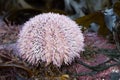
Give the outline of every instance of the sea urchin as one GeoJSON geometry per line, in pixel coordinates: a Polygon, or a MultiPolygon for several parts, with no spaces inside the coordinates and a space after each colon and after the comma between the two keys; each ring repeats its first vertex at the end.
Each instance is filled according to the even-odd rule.
{"type": "Polygon", "coordinates": [[[19,51],[19,55],[22,59],[27,61],[27,62],[32,64],[33,65],[39,64],[42,61],[46,63],[46,65],[47,65],[51,63],[59,67],[63,64],[61,63],[69,64],[73,61],[75,57],[79,57],[80,56],[79,54],[82,50],[83,52],[84,42],[84,38],[79,26],[76,23],[66,16],[57,14],[55,13],[45,13],[36,16],[32,18],[24,24],[24,25],[21,31],[20,32],[19,38],[17,42],[17,46],[19,51]]]}

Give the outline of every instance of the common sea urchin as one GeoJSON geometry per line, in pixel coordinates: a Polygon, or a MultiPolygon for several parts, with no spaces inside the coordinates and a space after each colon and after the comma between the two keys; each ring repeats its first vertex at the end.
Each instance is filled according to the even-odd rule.
{"type": "Polygon", "coordinates": [[[45,13],[36,16],[32,18],[24,24],[24,25],[20,33],[19,38],[17,42],[17,46],[19,51],[19,56],[24,60],[25,60],[33,65],[39,64],[41,60],[42,61],[47,63],[45,64],[47,65],[51,63],[59,67],[63,64],[61,63],[70,64],[75,57],[79,57],[80,56],[79,53],[83,50],[84,44],[84,38],[79,26],[76,23],[66,16],[53,13],[45,13]]]}

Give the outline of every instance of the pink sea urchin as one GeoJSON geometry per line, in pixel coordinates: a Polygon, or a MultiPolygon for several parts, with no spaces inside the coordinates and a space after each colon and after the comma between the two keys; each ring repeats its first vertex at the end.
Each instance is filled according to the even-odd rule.
{"type": "Polygon", "coordinates": [[[17,44],[17,45],[19,52],[19,56],[24,60],[25,60],[30,63],[34,65],[41,63],[39,62],[41,61],[46,62],[46,66],[47,65],[51,63],[52,63],[55,65],[60,67],[63,64],[61,63],[70,64],[75,57],[79,57],[80,56],[79,54],[81,50],[82,52],[84,45],[84,38],[79,26],[76,23],[66,16],[53,13],[45,13],[36,16],[32,18],[24,24],[24,25],[20,33],[19,38],[17,44]]]}

